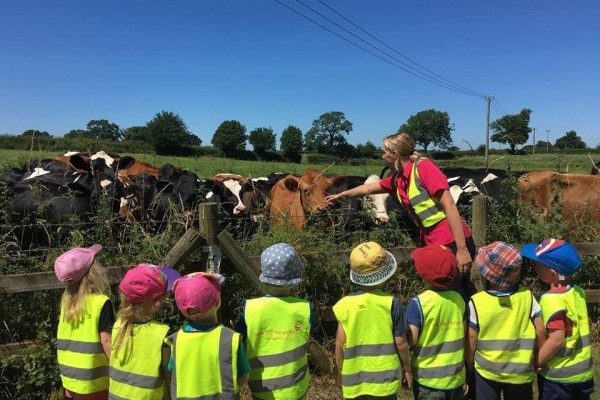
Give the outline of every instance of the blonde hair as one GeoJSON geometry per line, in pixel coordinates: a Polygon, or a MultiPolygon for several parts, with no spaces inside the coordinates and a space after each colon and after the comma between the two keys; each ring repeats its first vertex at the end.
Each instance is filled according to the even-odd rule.
{"type": "Polygon", "coordinates": [[[165,298],[165,294],[154,299],[139,303],[133,303],[128,300],[123,292],[120,292],[120,307],[116,317],[121,321],[117,333],[112,339],[112,354],[118,357],[119,350],[123,348],[121,355],[123,360],[132,354],[131,350],[133,342],[130,340],[133,335],[133,328],[135,323],[147,322],[154,319],[162,310],[165,298]]]}
{"type": "MultiPolygon", "coordinates": [[[[401,159],[409,159],[414,162],[423,156],[415,150],[415,143],[411,137],[406,133],[402,133],[398,133],[392,134],[384,138],[383,143],[383,148],[388,151],[392,153],[397,153],[401,159]]],[[[399,165],[395,165],[396,170],[400,171],[401,169],[399,165]]]]}
{"type": "Polygon", "coordinates": [[[64,312],[64,317],[68,323],[75,323],[84,319],[85,312],[85,301],[88,294],[103,294],[110,297],[110,287],[106,270],[98,261],[94,260],[86,275],[80,281],[71,284],[67,286],[61,298],[61,308],[64,312]]]}

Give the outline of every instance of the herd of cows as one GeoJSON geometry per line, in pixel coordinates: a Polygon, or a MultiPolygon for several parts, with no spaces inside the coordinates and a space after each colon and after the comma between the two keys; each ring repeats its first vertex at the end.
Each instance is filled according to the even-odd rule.
{"type": "MultiPolygon", "coordinates": [[[[334,208],[325,206],[324,198],[364,183],[380,180],[379,176],[357,176],[325,175],[315,169],[307,169],[301,175],[273,173],[268,176],[254,179],[234,174],[218,174],[209,179],[201,179],[194,173],[166,164],[160,168],[129,157],[99,152],[95,154],[79,153],[68,153],[52,159],[33,161],[19,168],[12,168],[0,173],[0,188],[4,194],[3,199],[6,228],[2,235],[12,235],[22,248],[45,245],[56,239],[64,239],[72,228],[94,223],[94,216],[101,210],[108,210],[111,217],[126,223],[144,222],[154,230],[164,227],[169,209],[187,213],[192,212],[200,202],[216,202],[224,219],[253,222],[268,221],[269,225],[288,224],[300,231],[315,221],[336,221],[351,231],[359,220],[361,224],[387,224],[391,215],[398,220],[397,226],[414,231],[414,223],[395,197],[384,194],[368,196],[362,199],[343,199],[334,208]]],[[[562,215],[570,229],[575,229],[582,224],[600,220],[600,174],[590,175],[562,174],[548,171],[513,173],[502,170],[473,170],[462,168],[442,168],[449,181],[451,194],[457,204],[468,204],[474,194],[483,194],[497,201],[502,197],[502,181],[509,176],[516,177],[520,199],[539,208],[540,214],[550,214],[556,199],[560,200],[562,215]]]]}

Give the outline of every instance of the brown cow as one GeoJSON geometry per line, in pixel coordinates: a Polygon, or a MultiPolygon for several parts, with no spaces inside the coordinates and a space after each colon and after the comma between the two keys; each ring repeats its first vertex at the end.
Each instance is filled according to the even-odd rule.
{"type": "Polygon", "coordinates": [[[317,169],[306,169],[301,177],[289,175],[285,178],[278,181],[273,187],[271,191],[271,202],[270,209],[271,223],[275,225],[282,222],[287,221],[291,222],[297,230],[302,230],[306,225],[307,221],[311,216],[315,216],[324,212],[328,209],[324,201],[328,191],[345,181],[346,176],[338,176],[327,178],[317,169]]]}
{"type": "Polygon", "coordinates": [[[556,199],[562,207],[562,216],[567,224],[568,230],[573,230],[592,222],[600,222],[600,175],[562,174],[550,171],[538,171],[526,173],[519,178],[517,184],[521,200],[531,204],[540,209],[542,216],[549,217],[556,199]]]}

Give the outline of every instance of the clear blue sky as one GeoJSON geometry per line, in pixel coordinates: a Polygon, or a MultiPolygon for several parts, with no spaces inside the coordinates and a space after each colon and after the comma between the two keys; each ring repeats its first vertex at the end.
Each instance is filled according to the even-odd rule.
{"type": "MultiPolygon", "coordinates": [[[[45,130],[58,137],[72,129],[84,129],[90,119],[107,119],[123,128],[145,124],[162,110],[177,112],[192,131],[208,145],[218,125],[225,120],[238,119],[249,131],[257,127],[271,127],[279,138],[282,130],[292,123],[306,132],[321,113],[340,110],[355,126],[347,140],[354,145],[369,140],[379,146],[382,137],[393,132],[413,114],[431,108],[447,112],[456,129],[452,134],[455,144],[467,149],[466,139],[474,148],[485,141],[485,99],[458,93],[424,81],[344,41],[273,0],[180,0],[174,1],[0,0],[0,133],[19,134],[28,129],[45,130]]],[[[496,97],[490,120],[528,108],[533,109],[531,126],[537,128],[536,140],[545,140],[548,128],[551,141],[574,129],[591,148],[600,143],[600,50],[600,1],[518,0],[488,1],[441,0],[413,1],[322,0],[330,7],[387,45],[443,77],[472,91],[496,97]]],[[[295,0],[280,1],[395,64],[405,67],[331,24],[295,0]]],[[[301,1],[402,61],[401,56],[373,40],[315,0],[301,1]]]]}

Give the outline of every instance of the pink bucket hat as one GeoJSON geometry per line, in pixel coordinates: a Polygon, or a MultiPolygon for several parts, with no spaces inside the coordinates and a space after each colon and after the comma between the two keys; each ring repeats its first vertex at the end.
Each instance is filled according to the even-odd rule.
{"type": "Polygon", "coordinates": [[[95,256],[103,247],[97,243],[87,248],[79,247],[71,249],[61,255],[55,260],[54,267],[55,273],[59,281],[65,283],[70,284],[78,282],[86,275],[94,260],[95,256]]]}
{"type": "Polygon", "coordinates": [[[143,263],[136,266],[128,271],[120,283],[119,288],[124,294],[128,301],[132,303],[139,303],[155,299],[163,294],[167,290],[168,282],[167,276],[161,270],[159,266],[143,263]]]}
{"type": "Polygon", "coordinates": [[[204,314],[220,302],[221,287],[224,277],[218,274],[212,273],[197,272],[183,276],[175,281],[173,285],[173,290],[176,303],[179,309],[185,316],[189,316],[188,309],[194,309],[198,310],[200,314],[204,314]]]}

